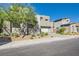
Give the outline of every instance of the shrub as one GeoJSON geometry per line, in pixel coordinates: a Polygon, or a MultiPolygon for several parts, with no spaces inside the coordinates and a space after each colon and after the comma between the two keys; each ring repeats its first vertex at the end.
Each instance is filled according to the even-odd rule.
{"type": "Polygon", "coordinates": [[[67,29],[63,27],[61,28],[57,31],[57,33],[62,34],[64,34],[64,31],[67,29]]]}
{"type": "Polygon", "coordinates": [[[44,36],[44,32],[43,32],[40,33],[42,38],[44,36]]]}
{"type": "Polygon", "coordinates": [[[48,35],[48,33],[41,32],[41,34],[40,32],[41,37],[48,35]]]}
{"type": "Polygon", "coordinates": [[[5,34],[4,33],[0,33],[0,36],[5,36],[5,34]]]}
{"type": "Polygon", "coordinates": [[[45,35],[48,35],[48,33],[45,33],[45,35]]]}
{"type": "Polygon", "coordinates": [[[11,36],[19,37],[19,34],[17,33],[11,33],[11,36]]]}

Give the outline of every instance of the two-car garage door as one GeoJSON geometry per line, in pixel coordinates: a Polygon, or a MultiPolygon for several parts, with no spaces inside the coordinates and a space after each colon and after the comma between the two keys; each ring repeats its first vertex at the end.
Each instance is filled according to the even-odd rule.
{"type": "Polygon", "coordinates": [[[49,33],[50,32],[50,28],[41,28],[41,32],[49,33]]]}

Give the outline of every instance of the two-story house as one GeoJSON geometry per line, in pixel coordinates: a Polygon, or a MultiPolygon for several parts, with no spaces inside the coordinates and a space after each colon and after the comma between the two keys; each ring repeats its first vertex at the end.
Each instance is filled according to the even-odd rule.
{"type": "Polygon", "coordinates": [[[53,22],[50,21],[50,16],[40,15],[36,15],[36,16],[38,23],[40,31],[40,32],[44,32],[48,33],[53,32],[53,22]]]}
{"type": "Polygon", "coordinates": [[[62,18],[62,19],[55,20],[54,23],[54,32],[57,32],[61,27],[61,25],[69,24],[70,23],[70,19],[66,18],[62,18]]]}
{"type": "Polygon", "coordinates": [[[64,18],[54,21],[54,32],[56,32],[62,27],[64,27],[66,30],[63,32],[66,33],[71,32],[69,33],[75,32],[79,32],[79,23],[73,23],[69,21],[71,20],[67,18],[64,18]]]}

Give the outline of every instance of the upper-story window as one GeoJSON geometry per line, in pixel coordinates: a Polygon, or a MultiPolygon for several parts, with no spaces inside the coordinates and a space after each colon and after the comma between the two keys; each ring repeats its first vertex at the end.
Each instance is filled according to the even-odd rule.
{"type": "Polygon", "coordinates": [[[40,19],[43,19],[43,17],[40,17],[40,19]]]}
{"type": "Polygon", "coordinates": [[[45,19],[45,21],[48,21],[48,19],[45,19]]]}

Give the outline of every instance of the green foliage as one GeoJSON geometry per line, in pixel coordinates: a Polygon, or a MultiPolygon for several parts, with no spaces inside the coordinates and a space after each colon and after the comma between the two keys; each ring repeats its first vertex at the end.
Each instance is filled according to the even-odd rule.
{"type": "Polygon", "coordinates": [[[62,34],[64,34],[64,31],[67,29],[63,27],[61,28],[57,31],[57,33],[62,34]]]}
{"type": "Polygon", "coordinates": [[[44,32],[42,32],[40,34],[42,38],[44,36],[44,32]]]}
{"type": "Polygon", "coordinates": [[[40,33],[41,37],[49,35],[47,34],[49,33],[42,32],[40,33]]]}
{"type": "Polygon", "coordinates": [[[45,33],[45,35],[48,35],[48,33],[45,33]]]}
{"type": "MultiPolygon", "coordinates": [[[[34,28],[37,23],[37,21],[36,21],[35,12],[34,9],[31,6],[24,6],[20,4],[12,4],[7,10],[5,10],[6,9],[0,8],[0,24],[1,26],[0,26],[0,30],[3,27],[3,23],[4,21],[9,21],[12,24],[10,28],[10,30],[12,30],[12,26],[13,24],[16,24],[14,25],[14,28],[15,26],[17,27],[17,26],[19,26],[21,23],[23,23],[23,25],[27,25],[27,27],[29,27],[29,24],[31,28],[34,28]],[[26,24],[25,24],[26,23],[26,24]],[[28,24],[28,25],[27,24],[28,24]]],[[[24,27],[23,30],[24,30],[24,27]]],[[[29,31],[28,31],[29,32],[29,31]]],[[[12,33],[12,32],[11,33],[12,33]]]]}
{"type": "Polygon", "coordinates": [[[18,37],[19,37],[19,34],[15,33],[11,33],[11,36],[18,37]]]}
{"type": "Polygon", "coordinates": [[[0,33],[0,36],[5,37],[3,36],[8,36],[4,33],[0,33]]]}

